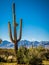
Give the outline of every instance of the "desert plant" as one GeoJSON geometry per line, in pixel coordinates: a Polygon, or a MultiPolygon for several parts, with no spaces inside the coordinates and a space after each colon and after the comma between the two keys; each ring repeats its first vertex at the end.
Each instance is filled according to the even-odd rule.
{"type": "Polygon", "coordinates": [[[29,65],[42,65],[42,60],[36,56],[33,55],[29,62],[29,65]]]}
{"type": "Polygon", "coordinates": [[[0,57],[0,62],[7,62],[7,60],[5,60],[5,58],[0,57]]]}
{"type": "Polygon", "coordinates": [[[28,52],[29,52],[28,49],[22,46],[18,49],[17,57],[18,59],[18,63],[23,64],[28,64],[29,63],[29,59],[27,58],[29,57],[28,52]]]}
{"type": "Polygon", "coordinates": [[[2,41],[2,40],[1,38],[0,41],[0,45],[2,41]]]}
{"type": "Polygon", "coordinates": [[[13,3],[13,17],[14,29],[14,40],[12,36],[11,26],[10,22],[8,22],[9,34],[11,40],[14,44],[15,52],[17,54],[18,47],[18,43],[21,39],[22,33],[22,19],[20,19],[20,35],[18,40],[17,38],[17,34],[16,27],[19,25],[16,23],[16,19],[15,10],[15,3],[13,3]]]}

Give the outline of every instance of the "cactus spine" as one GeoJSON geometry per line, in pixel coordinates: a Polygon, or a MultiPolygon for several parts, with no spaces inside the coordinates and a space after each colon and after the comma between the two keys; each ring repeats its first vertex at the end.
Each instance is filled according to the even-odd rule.
{"type": "Polygon", "coordinates": [[[8,22],[8,28],[9,28],[9,35],[12,42],[14,43],[14,48],[15,48],[15,51],[17,55],[17,50],[18,50],[18,43],[21,40],[21,36],[22,36],[22,19],[20,19],[20,35],[19,35],[19,39],[17,39],[17,31],[16,28],[19,25],[16,23],[16,15],[15,15],[15,3],[13,3],[13,7],[12,8],[13,8],[13,23],[14,23],[14,35],[12,36],[11,25],[10,22],[8,22]],[[14,37],[13,37],[14,36],[14,37]],[[14,39],[13,39],[14,38],[14,39]]]}

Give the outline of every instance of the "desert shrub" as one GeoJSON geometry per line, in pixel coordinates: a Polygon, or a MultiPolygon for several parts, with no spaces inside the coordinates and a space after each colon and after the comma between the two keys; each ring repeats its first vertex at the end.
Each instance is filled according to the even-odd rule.
{"type": "Polygon", "coordinates": [[[29,64],[34,65],[38,65],[40,62],[40,65],[42,61],[41,58],[38,57],[38,50],[37,52],[36,48],[32,48],[28,50],[26,47],[22,47],[20,48],[19,48],[17,56],[18,62],[20,64],[26,64],[31,65],[29,64]]]}
{"type": "Polygon", "coordinates": [[[28,49],[25,47],[20,47],[17,54],[18,63],[23,64],[29,63],[28,62],[28,49]]]}
{"type": "Polygon", "coordinates": [[[23,51],[24,47],[23,50],[21,46],[18,51],[17,56],[18,63],[23,64],[24,63],[23,59],[24,57],[24,52],[23,51]]]}
{"type": "Polygon", "coordinates": [[[45,52],[47,51],[39,53],[39,57],[43,60],[49,60],[49,52],[45,52]]]}
{"type": "Polygon", "coordinates": [[[5,59],[0,57],[0,62],[7,62],[5,59]]]}
{"type": "Polygon", "coordinates": [[[29,65],[42,65],[42,60],[38,55],[39,53],[37,49],[36,48],[32,48],[30,49],[29,50],[29,65]]]}
{"type": "Polygon", "coordinates": [[[38,46],[36,49],[39,51],[37,52],[44,52],[45,50],[46,49],[42,46],[38,46]]]}
{"type": "Polygon", "coordinates": [[[49,60],[49,52],[48,52],[44,54],[47,60],[49,60]]]}
{"type": "Polygon", "coordinates": [[[29,64],[30,65],[42,65],[42,60],[36,56],[34,56],[30,59],[29,64]]]}
{"type": "MultiPolygon", "coordinates": [[[[18,64],[24,64],[28,65],[26,64],[30,65],[41,65],[42,61],[42,60],[46,60],[49,59],[49,51],[46,51],[43,47],[39,47],[41,46],[34,48],[36,47],[30,47],[29,49],[25,47],[21,46],[18,50],[17,56],[18,64]],[[40,63],[41,64],[39,64],[39,63],[40,63]]],[[[11,58],[13,59],[8,61],[7,56],[8,57],[9,56],[8,53],[6,53],[4,58],[0,58],[0,62],[9,62],[9,61],[12,62],[13,62],[14,58],[11,58]]]]}

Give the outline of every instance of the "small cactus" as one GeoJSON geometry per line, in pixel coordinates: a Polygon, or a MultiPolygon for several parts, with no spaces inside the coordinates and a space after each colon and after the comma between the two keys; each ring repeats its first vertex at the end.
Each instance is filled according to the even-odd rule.
{"type": "Polygon", "coordinates": [[[0,45],[2,43],[2,39],[0,39],[0,45]]]}

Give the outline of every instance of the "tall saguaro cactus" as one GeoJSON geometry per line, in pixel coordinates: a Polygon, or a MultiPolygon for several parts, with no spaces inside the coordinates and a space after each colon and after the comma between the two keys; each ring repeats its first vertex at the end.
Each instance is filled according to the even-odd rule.
{"type": "Polygon", "coordinates": [[[15,3],[13,3],[12,7],[13,5],[12,9],[13,7],[13,17],[14,29],[14,35],[12,36],[11,26],[10,22],[8,22],[9,34],[11,40],[14,44],[14,46],[16,54],[17,54],[18,47],[18,43],[21,39],[22,33],[22,19],[20,19],[20,34],[18,40],[17,37],[17,32],[16,27],[19,25],[16,23],[16,19],[15,10],[15,3]],[[14,37],[13,38],[13,36],[14,36],[14,37]]]}

